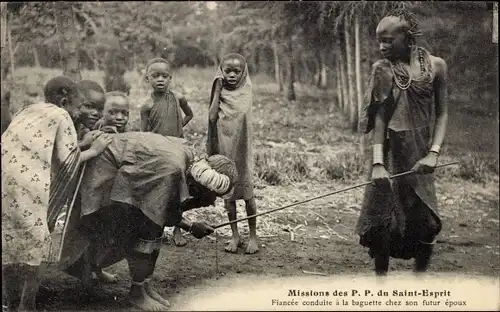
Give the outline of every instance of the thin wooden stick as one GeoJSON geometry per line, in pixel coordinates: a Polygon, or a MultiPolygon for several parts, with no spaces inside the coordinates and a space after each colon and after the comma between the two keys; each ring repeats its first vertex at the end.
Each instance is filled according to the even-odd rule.
{"type": "Polygon", "coordinates": [[[64,239],[67,229],[68,224],[76,198],[78,194],[86,167],[87,162],[85,162],[82,167],[78,182],[69,207],[68,206],[67,214],[65,219],[65,223],[63,229],[63,233],[62,231],[60,246],[58,256],[58,262],[59,260],[60,262],[63,249],[63,245],[64,239]]]}
{"type": "MultiPolygon", "coordinates": [[[[299,202],[288,205],[253,215],[243,218],[223,223],[212,227],[215,229],[226,226],[253,218],[271,213],[288,208],[301,204],[305,203],[336,194],[357,188],[368,185],[373,183],[373,181],[368,181],[359,184],[329,193],[312,198],[299,202]]],[[[405,172],[393,175],[388,178],[392,179],[412,174],[415,172],[411,170],[405,172]]],[[[439,168],[452,165],[458,164],[460,162],[456,161],[455,162],[445,163],[446,164],[437,165],[436,168],[439,168]]]]}

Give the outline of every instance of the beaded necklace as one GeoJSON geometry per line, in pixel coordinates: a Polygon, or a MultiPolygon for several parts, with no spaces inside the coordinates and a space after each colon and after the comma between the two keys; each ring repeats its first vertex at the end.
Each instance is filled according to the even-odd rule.
{"type": "Polygon", "coordinates": [[[412,82],[420,80],[428,76],[431,77],[431,67],[428,65],[426,69],[425,63],[424,50],[420,47],[414,47],[410,55],[410,69],[411,67],[411,63],[415,50],[418,54],[418,58],[420,67],[420,76],[413,80],[409,70],[407,70],[402,61],[398,60],[396,63],[390,62],[391,67],[396,85],[402,90],[408,89],[412,82]]]}

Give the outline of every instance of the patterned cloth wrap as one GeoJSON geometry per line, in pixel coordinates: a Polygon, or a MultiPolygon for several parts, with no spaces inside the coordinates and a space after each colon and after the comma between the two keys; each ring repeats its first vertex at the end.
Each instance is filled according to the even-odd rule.
{"type": "Polygon", "coordinates": [[[37,103],[28,106],[16,114],[8,128],[2,136],[2,264],[23,263],[34,266],[47,261],[58,261],[48,254],[51,246],[50,232],[54,230],[56,219],[66,205],[70,195],[74,193],[75,184],[79,163],[80,151],[77,145],[77,133],[69,114],[63,109],[48,103],[37,103]]]}

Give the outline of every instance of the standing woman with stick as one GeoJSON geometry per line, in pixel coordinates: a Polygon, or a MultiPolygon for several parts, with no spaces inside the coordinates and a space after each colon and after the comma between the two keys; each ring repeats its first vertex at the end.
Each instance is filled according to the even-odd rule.
{"type": "Polygon", "coordinates": [[[416,18],[410,13],[404,10],[397,10],[390,13],[379,22],[376,32],[383,58],[373,64],[365,118],[363,126],[365,133],[373,132],[373,153],[372,166],[369,173],[374,184],[366,187],[362,208],[356,230],[360,237],[360,244],[369,248],[370,257],[375,258],[375,270],[378,275],[387,274],[390,257],[405,259],[415,258],[415,271],[420,272],[427,269],[433,250],[436,236],[440,233],[442,226],[437,210],[437,200],[433,172],[436,167],[441,146],[445,136],[448,117],[446,95],[447,63],[442,59],[432,55],[425,49],[415,44],[415,38],[419,33],[416,18]],[[402,177],[391,184],[388,175],[413,170],[416,174],[402,177]]]}

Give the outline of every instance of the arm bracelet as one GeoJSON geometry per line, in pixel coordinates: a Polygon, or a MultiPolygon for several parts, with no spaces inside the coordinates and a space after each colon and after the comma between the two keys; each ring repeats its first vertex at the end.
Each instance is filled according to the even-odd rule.
{"type": "Polygon", "coordinates": [[[430,152],[433,152],[439,155],[440,153],[440,146],[435,144],[430,148],[430,152]]]}
{"type": "Polygon", "coordinates": [[[384,165],[383,148],[383,144],[374,144],[373,147],[373,165],[377,164],[384,165]]]}

